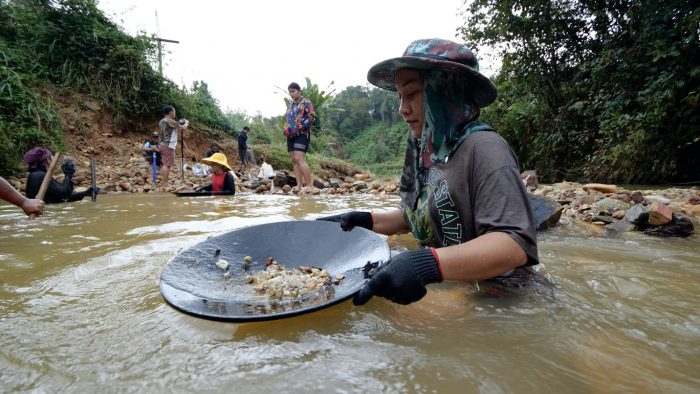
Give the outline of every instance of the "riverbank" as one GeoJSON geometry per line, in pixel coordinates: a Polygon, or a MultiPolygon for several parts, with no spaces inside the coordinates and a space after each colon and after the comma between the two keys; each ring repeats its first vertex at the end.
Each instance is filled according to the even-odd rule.
{"type": "MultiPolygon", "coordinates": [[[[553,184],[538,184],[536,174],[526,171],[523,175],[531,174],[526,187],[532,194],[545,197],[551,201],[553,214],[548,224],[580,223],[594,233],[640,231],[653,235],[670,236],[687,236],[694,233],[699,224],[700,214],[700,189],[696,186],[687,188],[671,187],[667,188],[649,187],[629,187],[606,184],[585,184],[573,182],[564,182],[553,184]]],[[[87,140],[79,136],[71,145],[78,168],[73,181],[77,191],[82,191],[91,185],[88,156],[93,155],[106,159],[98,159],[97,184],[104,193],[147,193],[155,191],[180,191],[191,190],[209,183],[209,177],[196,177],[192,170],[193,161],[185,164],[183,177],[178,166],[172,169],[169,185],[163,186],[159,175],[155,189],[151,183],[151,166],[145,161],[141,151],[141,144],[133,133],[120,135],[105,134],[94,144],[87,144],[87,140]]],[[[370,195],[383,196],[398,195],[399,179],[377,179],[353,166],[339,161],[323,161],[318,164],[319,169],[314,174],[314,186],[300,189],[295,187],[296,182],[288,169],[275,168],[275,177],[259,177],[260,166],[250,167],[236,178],[236,190],[237,194],[311,195],[370,195]]],[[[185,153],[185,157],[206,148],[211,137],[201,133],[193,133],[185,153]]],[[[241,165],[231,153],[237,150],[236,142],[227,137],[219,142],[228,157],[232,168],[236,169],[241,165]]],[[[8,178],[17,189],[24,191],[24,179],[8,178]]]]}
{"type": "Polygon", "coordinates": [[[630,188],[609,184],[564,182],[550,185],[527,184],[533,194],[546,197],[560,204],[561,224],[581,223],[587,226],[591,232],[598,234],[603,232],[616,233],[639,231],[652,235],[685,237],[694,234],[700,217],[700,191],[699,187],[681,188],[676,187],[664,188],[630,188]]]}

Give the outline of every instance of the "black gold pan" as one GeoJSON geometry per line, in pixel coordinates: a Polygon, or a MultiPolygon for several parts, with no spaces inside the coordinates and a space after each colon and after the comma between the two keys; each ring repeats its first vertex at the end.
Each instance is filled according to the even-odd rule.
{"type": "Polygon", "coordinates": [[[383,237],[359,227],[348,232],[342,231],[338,223],[322,221],[290,221],[258,225],[237,230],[206,240],[180,253],[168,263],[161,274],[160,288],[166,302],[184,313],[208,319],[235,322],[246,322],[278,319],[309,313],[341,302],[354,296],[366,281],[363,269],[369,262],[387,261],[390,256],[389,248],[383,237]],[[269,256],[289,269],[310,266],[326,269],[333,277],[339,273],[346,277],[338,283],[327,287],[322,291],[307,294],[300,300],[272,300],[263,295],[258,295],[245,280],[245,276],[265,269],[269,256]],[[220,258],[230,263],[226,270],[215,265],[220,258]],[[247,266],[243,261],[245,256],[251,256],[256,263],[247,266]]]}

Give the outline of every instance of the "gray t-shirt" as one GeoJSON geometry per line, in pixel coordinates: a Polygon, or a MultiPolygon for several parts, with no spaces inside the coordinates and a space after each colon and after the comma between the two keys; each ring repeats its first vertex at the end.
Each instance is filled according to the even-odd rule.
{"type": "Polygon", "coordinates": [[[526,191],[521,180],[517,158],[505,140],[493,131],[481,131],[468,135],[446,163],[433,164],[429,169],[415,208],[404,208],[402,213],[405,220],[419,244],[423,246],[442,247],[463,243],[489,232],[504,232],[519,244],[528,256],[527,265],[538,264],[536,236],[533,217],[526,191]]]}

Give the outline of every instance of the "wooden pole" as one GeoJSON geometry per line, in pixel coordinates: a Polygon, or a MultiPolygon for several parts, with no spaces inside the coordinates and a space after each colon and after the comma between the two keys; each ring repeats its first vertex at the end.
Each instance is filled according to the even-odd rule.
{"type": "MultiPolygon", "coordinates": [[[[59,152],[54,155],[54,156],[46,173],[39,190],[35,198],[38,199],[43,200],[45,194],[52,179],[52,176],[59,159],[60,159],[61,153],[59,152]]],[[[29,218],[32,219],[36,218],[36,214],[31,214],[29,218]]]]}
{"type": "Polygon", "coordinates": [[[150,39],[157,41],[158,56],[159,66],[159,73],[162,77],[162,42],[179,44],[179,41],[175,40],[166,39],[158,37],[155,37],[150,39]]]}
{"type": "Polygon", "coordinates": [[[184,181],[184,164],[185,160],[184,151],[184,129],[181,128],[180,131],[182,135],[181,138],[181,161],[180,165],[181,175],[181,180],[184,181]]]}
{"type": "Polygon", "coordinates": [[[94,157],[95,156],[91,157],[91,175],[92,191],[91,195],[92,199],[92,202],[96,202],[97,189],[96,178],[96,162],[94,157]]]}

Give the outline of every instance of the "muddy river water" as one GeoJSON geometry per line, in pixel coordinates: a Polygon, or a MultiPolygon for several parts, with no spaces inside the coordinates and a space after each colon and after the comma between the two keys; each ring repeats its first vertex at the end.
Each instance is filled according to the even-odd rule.
{"type": "MultiPolygon", "coordinates": [[[[492,297],[473,284],[444,283],[430,286],[428,295],[418,303],[403,307],[378,298],[359,308],[348,301],[315,313],[278,321],[238,324],[209,321],[182,314],[165,303],[159,291],[159,278],[165,264],[178,252],[214,235],[259,223],[310,218],[352,209],[387,209],[397,204],[397,198],[357,197],[303,197],[242,195],[231,198],[178,198],[165,194],[99,196],[98,201],[49,206],[45,216],[31,222],[13,206],[0,204],[0,392],[457,392],[514,393],[567,392],[698,392],[700,388],[700,235],[684,239],[663,239],[632,233],[617,237],[593,234],[579,225],[567,224],[539,234],[541,271],[554,285],[548,290],[507,297],[492,297]]],[[[408,235],[388,239],[393,251],[415,246],[408,235]]]]}

